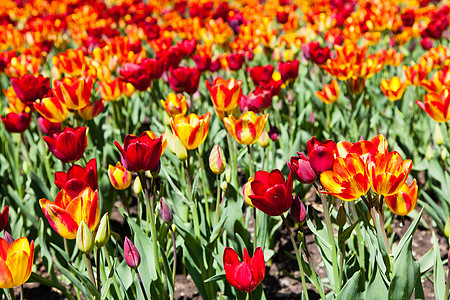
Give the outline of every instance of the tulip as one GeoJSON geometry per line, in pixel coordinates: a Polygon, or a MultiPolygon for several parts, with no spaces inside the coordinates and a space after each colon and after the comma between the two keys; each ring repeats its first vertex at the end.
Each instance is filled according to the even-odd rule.
{"type": "Polygon", "coordinates": [[[171,87],[175,92],[185,92],[190,95],[193,95],[197,91],[199,83],[201,73],[197,68],[183,67],[179,67],[175,69],[173,68],[169,68],[169,76],[168,80],[171,87]]]}
{"type": "Polygon", "coordinates": [[[401,14],[401,19],[404,25],[408,27],[414,26],[413,25],[415,21],[415,12],[412,10],[408,10],[401,14]]]}
{"type": "Polygon", "coordinates": [[[223,264],[227,280],[232,286],[241,291],[248,293],[254,290],[262,281],[265,275],[265,268],[264,255],[261,247],[256,248],[255,253],[251,259],[245,247],[244,250],[243,261],[240,262],[238,255],[232,248],[226,246],[223,256],[223,264]]]}
{"type": "Polygon", "coordinates": [[[259,139],[258,140],[259,145],[264,148],[264,149],[268,147],[271,139],[267,131],[263,130],[263,131],[259,139]]]}
{"type": "Polygon", "coordinates": [[[195,149],[206,140],[207,135],[209,130],[209,124],[211,113],[209,112],[200,116],[194,114],[190,114],[186,117],[179,115],[171,119],[171,126],[174,132],[186,149],[189,150],[195,149]]]}
{"type": "Polygon", "coordinates": [[[126,168],[124,168],[120,162],[117,162],[116,166],[109,165],[108,174],[108,176],[112,186],[117,190],[123,190],[128,188],[131,184],[132,175],[131,174],[126,168]]]}
{"type": "Polygon", "coordinates": [[[424,98],[424,102],[417,100],[416,103],[423,110],[434,120],[440,123],[444,123],[450,120],[449,108],[450,110],[450,90],[446,88],[439,94],[435,93],[430,93],[426,94],[424,98]]]}
{"type": "Polygon", "coordinates": [[[0,232],[4,230],[8,224],[9,216],[9,207],[7,206],[5,206],[3,210],[0,214],[0,232]]]}
{"type": "Polygon", "coordinates": [[[89,76],[87,79],[79,78],[70,78],[66,77],[63,81],[56,81],[56,86],[53,92],[60,102],[64,104],[69,109],[76,110],[81,109],[88,105],[90,100],[93,83],[92,79],[89,76]]]}
{"type": "Polygon", "coordinates": [[[125,63],[123,67],[120,70],[120,75],[123,77],[123,81],[131,83],[137,90],[142,91],[146,91],[150,87],[151,83],[151,78],[148,73],[146,69],[142,66],[137,64],[131,63],[125,63]]]}
{"type": "Polygon", "coordinates": [[[327,47],[321,48],[319,42],[310,42],[309,45],[309,54],[313,62],[319,65],[324,64],[330,57],[330,49],[327,47]]]}
{"type": "Polygon", "coordinates": [[[173,214],[169,207],[165,201],[163,197],[161,197],[160,202],[160,212],[159,212],[161,220],[166,223],[171,223],[173,219],[173,214]]]}
{"type": "Polygon", "coordinates": [[[346,201],[353,201],[366,194],[370,187],[369,181],[364,162],[360,156],[354,153],[350,153],[344,158],[338,157],[333,164],[332,170],[325,171],[320,174],[320,180],[323,188],[328,191],[323,193],[329,194],[346,201]]]}
{"type": "Polygon", "coordinates": [[[27,74],[20,79],[16,78],[11,78],[11,84],[17,96],[21,101],[29,106],[36,100],[44,98],[45,95],[47,95],[50,89],[50,79],[40,75],[37,77],[27,74]]]}
{"type": "Polygon", "coordinates": [[[140,263],[140,256],[138,250],[128,237],[125,237],[124,244],[124,257],[126,262],[129,267],[133,269],[137,269],[140,263]]]}
{"type": "Polygon", "coordinates": [[[124,81],[120,80],[120,78],[115,78],[115,79],[109,82],[103,81],[98,81],[98,85],[99,85],[98,91],[101,97],[106,101],[110,102],[119,100],[122,95],[123,90],[125,90],[128,83],[124,81]]]}
{"type": "Polygon", "coordinates": [[[133,185],[133,190],[136,195],[137,195],[141,194],[142,190],[142,186],[139,178],[140,177],[136,176],[133,185]]]}
{"type": "Polygon", "coordinates": [[[66,173],[60,171],[55,173],[55,179],[54,183],[60,190],[64,189],[70,196],[75,197],[86,187],[90,187],[93,191],[98,190],[98,183],[97,174],[96,159],[94,158],[87,163],[85,168],[82,167],[76,164],[71,165],[66,173]]]}
{"type": "Polygon", "coordinates": [[[392,77],[388,82],[386,79],[382,79],[381,84],[381,90],[386,97],[391,101],[395,101],[401,98],[407,86],[407,85],[400,80],[397,76],[392,77]]]}
{"type": "Polygon", "coordinates": [[[60,160],[65,163],[74,162],[80,159],[83,155],[87,145],[86,132],[86,127],[79,127],[73,128],[67,127],[55,138],[45,136],[43,137],[49,148],[52,153],[60,160]]]}
{"type": "Polygon", "coordinates": [[[293,197],[292,204],[290,210],[290,215],[292,219],[293,220],[297,223],[302,224],[306,219],[307,215],[305,206],[301,200],[299,196],[295,195],[293,197]]]}
{"type": "Polygon", "coordinates": [[[322,91],[316,91],[315,94],[323,103],[328,104],[336,103],[339,98],[339,86],[336,80],[334,78],[331,83],[332,84],[325,84],[322,91]]]}
{"type": "Polygon", "coordinates": [[[318,175],[323,172],[327,170],[331,170],[333,168],[334,158],[335,160],[336,145],[334,141],[330,140],[326,140],[322,142],[318,142],[317,138],[313,137],[312,139],[307,142],[308,155],[310,163],[312,168],[316,173],[318,175]]]}
{"type": "Polygon", "coordinates": [[[39,201],[41,208],[53,229],[61,236],[67,239],[75,239],[81,221],[85,221],[91,232],[95,230],[99,222],[100,210],[100,206],[98,200],[98,192],[93,190],[89,187],[85,187],[76,197],[72,197],[63,189],[58,193],[54,202],[48,200],[43,198],[39,201]]]}
{"type": "Polygon", "coordinates": [[[241,80],[236,81],[236,80],[232,78],[227,80],[220,78],[216,78],[214,81],[212,87],[208,80],[205,82],[208,89],[211,95],[214,107],[219,111],[228,112],[234,110],[237,106],[242,94],[241,86],[242,82],[241,80]]]}
{"type": "Polygon", "coordinates": [[[34,108],[46,119],[51,122],[56,123],[60,123],[66,120],[68,116],[68,110],[66,106],[62,103],[55,97],[48,97],[43,99],[38,103],[34,103],[34,108]]]}
{"type": "Polygon", "coordinates": [[[84,107],[78,110],[79,115],[83,120],[87,121],[91,120],[97,116],[103,111],[104,107],[104,102],[102,98],[94,103],[90,102],[84,107]]]}
{"type": "Polygon", "coordinates": [[[76,238],[76,243],[79,250],[84,253],[87,254],[91,253],[94,247],[94,237],[92,233],[84,220],[82,220],[78,228],[76,238]]]}
{"type": "Polygon", "coordinates": [[[194,61],[199,71],[202,72],[209,70],[211,65],[211,56],[206,54],[197,54],[199,55],[194,55],[192,58],[194,61]]]}
{"type": "Polygon", "coordinates": [[[217,175],[221,174],[225,171],[226,167],[226,163],[225,156],[223,151],[220,147],[219,145],[215,145],[211,151],[209,158],[209,163],[211,171],[217,175]]]}
{"type": "Polygon", "coordinates": [[[287,82],[289,80],[296,81],[294,80],[298,77],[299,69],[299,60],[293,60],[295,61],[290,61],[284,62],[280,61],[278,64],[278,70],[280,73],[283,82],[287,82]]]}
{"type": "Polygon", "coordinates": [[[268,114],[257,116],[254,112],[250,111],[241,115],[237,121],[232,115],[223,119],[225,126],[228,132],[237,142],[241,144],[248,145],[256,143],[260,137],[263,131],[266,124],[268,118],[268,114]]]}
{"type": "Polygon", "coordinates": [[[0,288],[7,289],[19,286],[26,282],[30,277],[32,270],[34,254],[34,240],[29,243],[28,238],[22,237],[14,241],[10,244],[4,239],[0,237],[0,288]]]}
{"type": "Polygon", "coordinates": [[[3,88],[3,93],[5,94],[8,104],[7,113],[10,112],[19,113],[24,112],[28,112],[27,109],[27,105],[18,98],[12,86],[10,86],[7,90],[3,88]]]}
{"type": "Polygon", "coordinates": [[[235,71],[241,69],[245,59],[245,54],[241,52],[242,53],[235,53],[227,54],[225,58],[228,65],[229,69],[235,71]]]}
{"type": "Polygon", "coordinates": [[[261,84],[267,83],[272,79],[272,75],[274,71],[274,67],[272,65],[269,65],[265,66],[256,66],[251,68],[247,68],[248,73],[249,73],[252,80],[255,85],[263,85],[261,84]]]}
{"type": "Polygon", "coordinates": [[[186,149],[179,138],[170,131],[172,130],[167,130],[166,133],[167,139],[167,143],[171,152],[176,155],[179,160],[183,162],[186,161],[187,157],[187,151],[186,149]]]}
{"type": "Polygon", "coordinates": [[[110,222],[108,213],[105,213],[103,217],[101,219],[95,235],[95,238],[94,242],[96,247],[100,248],[106,245],[109,240],[110,236],[110,222]]]}
{"type": "Polygon", "coordinates": [[[293,177],[302,183],[310,184],[314,182],[316,178],[316,174],[312,168],[309,160],[307,156],[301,152],[297,152],[298,156],[292,156],[287,163],[289,169],[293,177]]]}
{"type": "Polygon", "coordinates": [[[16,113],[11,112],[7,114],[5,118],[1,116],[1,119],[6,129],[7,130],[12,133],[22,133],[29,128],[31,121],[31,114],[23,112],[21,113],[16,114],[16,113]]]}
{"type": "Polygon", "coordinates": [[[403,216],[408,214],[415,208],[417,201],[418,192],[418,188],[416,180],[414,179],[410,186],[405,182],[398,193],[388,196],[384,198],[387,205],[391,211],[395,214],[403,216]]]}
{"type": "Polygon", "coordinates": [[[271,79],[267,82],[260,82],[260,86],[265,89],[270,91],[272,97],[276,96],[280,93],[283,82],[281,78],[281,76],[279,72],[275,71],[273,74],[271,79]]]}
{"type": "Polygon", "coordinates": [[[250,177],[247,182],[247,183],[244,184],[242,192],[243,192],[243,196],[245,201],[246,201],[247,205],[252,206],[250,207],[255,207],[252,202],[249,196],[252,195],[254,195],[252,191],[251,184],[252,181],[254,180],[253,177],[250,177]]]}
{"type": "Polygon", "coordinates": [[[164,61],[155,59],[145,58],[147,59],[143,59],[141,64],[145,69],[150,77],[151,80],[156,80],[160,78],[164,70],[164,61]]]}
{"type": "Polygon", "coordinates": [[[146,131],[139,136],[140,137],[130,134],[125,137],[123,148],[116,140],[114,143],[121,153],[121,161],[123,166],[129,171],[136,172],[147,171],[153,169],[158,163],[160,159],[162,151],[162,137],[153,139],[146,131]]]}
{"type": "Polygon", "coordinates": [[[292,195],[293,181],[290,173],[286,182],[281,172],[277,168],[269,173],[265,171],[257,171],[254,179],[251,183],[252,195],[247,196],[251,199],[253,205],[258,209],[271,216],[279,216],[290,209],[292,202],[292,195]]]}
{"type": "Polygon", "coordinates": [[[38,117],[37,120],[38,125],[41,131],[46,135],[59,134],[61,131],[61,123],[57,123],[51,122],[46,119],[42,117],[38,117]]]}
{"type": "Polygon", "coordinates": [[[162,100],[161,99],[161,103],[163,107],[170,117],[174,117],[178,115],[185,115],[187,110],[187,106],[185,96],[182,94],[171,93],[167,96],[166,101],[162,100]]]}
{"type": "Polygon", "coordinates": [[[252,111],[256,113],[260,113],[265,110],[272,106],[272,95],[271,91],[260,87],[258,87],[246,96],[242,95],[240,99],[239,104],[240,109],[244,112],[248,111],[252,111]]]}
{"type": "Polygon", "coordinates": [[[394,151],[386,154],[378,153],[370,158],[370,161],[367,165],[367,170],[372,190],[379,195],[387,196],[395,194],[401,189],[407,178],[412,167],[412,161],[409,159],[404,161],[398,152],[394,151]]]}

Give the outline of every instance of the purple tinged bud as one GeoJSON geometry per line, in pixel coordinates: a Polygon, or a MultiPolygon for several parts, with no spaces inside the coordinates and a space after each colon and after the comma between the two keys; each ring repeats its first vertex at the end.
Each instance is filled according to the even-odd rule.
{"type": "Polygon", "coordinates": [[[316,174],[312,168],[310,162],[308,158],[304,153],[298,152],[298,156],[292,156],[287,163],[288,167],[291,172],[292,176],[297,180],[302,183],[310,184],[314,182],[316,178],[316,174]]]}
{"type": "Polygon", "coordinates": [[[278,141],[280,138],[280,133],[279,129],[275,126],[270,126],[270,129],[268,133],[271,140],[274,141],[278,141]]]}
{"type": "Polygon", "coordinates": [[[8,233],[10,232],[5,231],[4,238],[10,245],[16,240],[8,233]]]}
{"type": "Polygon", "coordinates": [[[316,120],[315,116],[313,111],[311,111],[310,115],[309,113],[309,117],[308,119],[311,124],[314,124],[316,120]]]}
{"type": "Polygon", "coordinates": [[[293,220],[297,223],[302,224],[306,219],[307,213],[306,215],[306,210],[305,206],[298,195],[294,195],[290,211],[290,216],[292,220],[293,220]]]}
{"type": "Polygon", "coordinates": [[[166,223],[171,223],[173,219],[173,214],[169,207],[165,201],[163,197],[160,200],[160,210],[159,215],[160,213],[160,218],[166,223]]]}
{"type": "Polygon", "coordinates": [[[124,246],[124,257],[126,262],[129,267],[133,269],[137,269],[140,263],[140,256],[138,251],[133,243],[128,237],[125,237],[124,246]]]}

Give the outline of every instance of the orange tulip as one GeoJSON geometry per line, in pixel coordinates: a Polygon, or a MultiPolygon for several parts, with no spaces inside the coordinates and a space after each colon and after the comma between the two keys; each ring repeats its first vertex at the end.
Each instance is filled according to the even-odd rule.
{"type": "Polygon", "coordinates": [[[418,192],[418,188],[416,180],[413,181],[410,186],[405,182],[398,193],[388,196],[384,198],[387,205],[391,211],[395,214],[403,216],[408,214],[415,208],[417,201],[418,192]]]}
{"type": "Polygon", "coordinates": [[[189,114],[186,118],[182,115],[178,115],[174,118],[171,119],[171,125],[173,130],[176,135],[181,141],[185,148],[189,150],[196,149],[199,145],[205,141],[209,130],[209,122],[211,113],[209,112],[200,116],[193,114],[189,114]]]}
{"type": "Polygon", "coordinates": [[[269,115],[267,114],[262,115],[258,116],[252,111],[248,111],[240,116],[237,121],[232,115],[223,119],[226,128],[228,132],[237,142],[241,144],[248,145],[256,143],[259,139],[264,129],[269,115]]]}
{"type": "Polygon", "coordinates": [[[407,84],[401,81],[399,77],[395,76],[388,81],[386,79],[382,79],[381,84],[381,90],[386,97],[391,101],[395,101],[401,98],[407,86],[407,84]]]}
{"type": "Polygon", "coordinates": [[[323,188],[327,190],[325,193],[333,195],[338,198],[347,201],[355,200],[367,193],[370,187],[369,181],[364,162],[362,158],[357,153],[349,153],[345,158],[337,157],[333,164],[333,170],[324,171],[320,176],[320,180],[323,188]]]}
{"type": "Polygon", "coordinates": [[[34,254],[34,240],[29,243],[28,238],[22,237],[14,241],[10,244],[4,239],[0,237],[0,288],[7,289],[19,286],[26,282],[30,277],[32,270],[34,254]]]}
{"type": "Polygon", "coordinates": [[[236,108],[241,97],[242,93],[241,86],[242,82],[241,80],[237,81],[233,78],[226,80],[220,78],[216,78],[212,86],[207,80],[206,85],[211,95],[214,106],[218,111],[229,112],[236,108]]]}
{"type": "Polygon", "coordinates": [[[434,93],[430,93],[426,94],[424,98],[424,102],[417,100],[416,103],[422,109],[434,120],[440,123],[444,123],[450,120],[449,107],[450,109],[450,93],[449,89],[445,88],[440,94],[434,93]]]}
{"type": "Polygon", "coordinates": [[[53,90],[56,97],[70,109],[77,110],[83,108],[88,105],[91,95],[91,91],[93,86],[93,82],[91,78],[84,79],[68,78],[67,77],[62,81],[56,81],[56,88],[53,90]]]}
{"type": "Polygon", "coordinates": [[[117,162],[116,166],[109,165],[108,174],[111,184],[116,190],[122,190],[126,189],[130,186],[132,177],[131,172],[124,168],[120,162],[117,162]]]}
{"type": "Polygon", "coordinates": [[[99,86],[98,91],[103,99],[110,102],[119,100],[122,95],[129,97],[134,93],[134,88],[132,84],[123,81],[118,78],[116,78],[110,82],[98,81],[99,86]]]}
{"type": "Polygon", "coordinates": [[[88,105],[78,110],[78,115],[79,113],[80,117],[87,121],[91,120],[101,113],[104,107],[104,102],[102,98],[94,103],[89,102],[88,105]]]}
{"type": "Polygon", "coordinates": [[[162,100],[160,100],[163,107],[170,117],[174,117],[178,115],[185,115],[187,111],[187,106],[185,96],[182,94],[171,93],[167,96],[166,101],[162,100]]]}
{"type": "Polygon", "coordinates": [[[334,78],[331,83],[332,84],[325,84],[322,91],[316,91],[315,94],[320,100],[326,104],[331,104],[336,102],[339,98],[339,86],[336,80],[334,78]]]}

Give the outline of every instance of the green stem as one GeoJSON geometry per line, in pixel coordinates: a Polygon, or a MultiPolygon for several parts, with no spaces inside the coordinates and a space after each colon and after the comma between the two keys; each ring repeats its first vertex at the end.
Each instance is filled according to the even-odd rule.
{"type": "Polygon", "coordinates": [[[449,299],[450,283],[450,268],[448,271],[447,277],[447,281],[445,287],[445,291],[443,300],[444,299],[449,299]]]}
{"type": "Polygon", "coordinates": [[[101,295],[101,288],[100,271],[100,248],[97,247],[96,252],[96,266],[97,284],[97,288],[100,295],[101,295]]]}
{"type": "MultiPolygon", "coordinates": [[[[392,253],[391,247],[390,247],[386,232],[385,228],[384,227],[384,223],[383,218],[381,213],[379,213],[378,218],[379,226],[380,224],[380,229],[378,233],[382,235],[384,244],[385,244],[386,250],[387,250],[389,255],[393,254],[392,253]]],[[[376,226],[377,222],[377,214],[375,206],[370,209],[371,216],[373,220],[375,227],[378,227],[376,226]]]]}
{"type": "MultiPolygon", "coordinates": [[[[113,277],[113,283],[116,293],[117,296],[119,300],[123,300],[123,298],[119,287],[116,278],[116,277],[113,273],[112,279],[113,277]]],[[[108,267],[111,272],[112,266],[108,251],[106,247],[103,247],[104,251],[104,255],[106,258],[106,259],[108,266],[108,267]]]]}
{"type": "MultiPolygon", "coordinates": [[[[307,260],[307,262],[310,268],[312,274],[312,278],[314,285],[318,291],[321,298],[322,299],[326,299],[322,288],[319,283],[317,276],[317,273],[315,269],[313,261],[310,254],[306,240],[303,237],[304,242],[303,244],[305,247],[305,252],[307,260]]],[[[302,233],[303,235],[303,230],[302,233]]]]}
{"type": "Polygon", "coordinates": [[[304,295],[306,300],[309,300],[308,292],[307,290],[305,277],[302,263],[297,245],[292,234],[291,229],[284,215],[282,214],[281,213],[281,217],[288,232],[292,245],[293,245],[298,264],[299,267],[302,284],[303,290],[304,295]]]}
{"type": "Polygon", "coordinates": [[[84,252],[83,257],[85,261],[86,267],[88,271],[90,279],[94,286],[96,286],[96,284],[93,271],[92,265],[90,260],[88,256],[89,255],[85,253],[84,252]]]}
{"type": "Polygon", "coordinates": [[[142,282],[141,277],[139,273],[138,269],[136,269],[136,273],[138,278],[138,280],[140,284],[140,286],[142,290],[145,300],[148,300],[147,294],[146,293],[145,288],[142,282]]]}
{"type": "MultiPolygon", "coordinates": [[[[359,260],[361,272],[361,274],[366,274],[364,273],[365,267],[365,249],[364,242],[361,229],[361,225],[359,224],[358,224],[355,229],[356,230],[358,245],[359,256],[359,260]]],[[[350,208],[351,213],[353,217],[353,222],[356,222],[358,219],[357,211],[356,209],[355,202],[351,200],[348,204],[350,208]]]]}
{"type": "Polygon", "coordinates": [[[218,224],[220,219],[220,203],[221,197],[220,197],[221,192],[220,181],[220,175],[217,175],[217,187],[216,204],[215,222],[215,224],[218,224]]]}
{"type": "Polygon", "coordinates": [[[254,176],[253,169],[253,150],[252,145],[248,145],[247,147],[248,151],[249,165],[249,177],[253,177],[254,176]]]}
{"type": "Polygon", "coordinates": [[[261,170],[264,170],[266,157],[266,150],[267,149],[263,148],[263,155],[262,162],[262,166],[261,170]]]}
{"type": "Polygon", "coordinates": [[[193,217],[194,227],[195,236],[197,240],[200,240],[200,236],[201,236],[200,232],[199,221],[198,210],[198,206],[197,201],[195,195],[192,195],[192,188],[190,180],[188,166],[187,168],[186,163],[183,162],[183,166],[185,170],[185,175],[188,187],[188,197],[191,201],[191,208],[193,217]]]}
{"type": "Polygon", "coordinates": [[[174,256],[173,269],[172,271],[173,283],[175,287],[176,270],[177,266],[177,257],[176,244],[175,235],[173,230],[171,226],[169,227],[170,229],[171,235],[173,247],[173,258],[174,256]]]}
{"type": "Polygon", "coordinates": [[[13,300],[15,300],[16,299],[15,295],[14,290],[13,288],[9,288],[10,299],[13,300]]]}
{"type": "Polygon", "coordinates": [[[197,152],[198,158],[200,162],[201,168],[200,173],[202,181],[202,185],[204,197],[205,205],[206,219],[208,224],[211,225],[210,214],[209,200],[207,196],[206,180],[204,174],[205,169],[204,164],[204,162],[199,150],[197,148],[197,152]]]}
{"type": "Polygon", "coordinates": [[[20,287],[20,299],[23,300],[24,300],[24,290],[23,283],[20,287]]]}
{"type": "Polygon", "coordinates": [[[333,273],[334,276],[335,292],[337,295],[340,291],[341,285],[341,281],[339,275],[336,244],[335,242],[331,219],[329,212],[327,199],[319,190],[317,183],[314,183],[314,185],[318,194],[321,199],[322,204],[324,212],[325,219],[328,235],[329,241],[331,245],[333,273]]]}
{"type": "Polygon", "coordinates": [[[232,142],[229,134],[227,132],[227,140],[229,153],[230,157],[230,161],[231,169],[232,170],[231,175],[232,183],[235,189],[239,188],[238,187],[237,172],[237,160],[236,153],[233,149],[232,142]]]}

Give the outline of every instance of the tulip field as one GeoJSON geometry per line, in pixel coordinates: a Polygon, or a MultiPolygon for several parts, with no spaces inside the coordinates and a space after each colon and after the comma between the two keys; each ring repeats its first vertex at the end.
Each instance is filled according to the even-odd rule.
{"type": "Polygon", "coordinates": [[[450,2],[441,0],[193,0],[0,0],[0,244],[0,299],[145,299],[393,299],[450,299],[449,239],[450,228],[450,2]]]}

